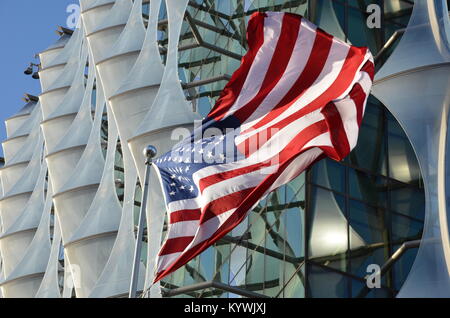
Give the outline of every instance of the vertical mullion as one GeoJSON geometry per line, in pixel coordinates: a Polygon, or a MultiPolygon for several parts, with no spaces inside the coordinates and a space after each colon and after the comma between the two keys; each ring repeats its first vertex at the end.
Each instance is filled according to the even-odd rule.
{"type": "MultiPolygon", "coordinates": [[[[391,194],[390,194],[392,187],[390,167],[389,152],[389,122],[387,114],[387,110],[383,107],[383,111],[382,113],[384,124],[384,139],[386,140],[385,145],[386,170],[387,178],[387,203],[384,220],[387,231],[388,249],[388,255],[391,256],[393,252],[392,239],[392,216],[390,212],[391,208],[391,194]]],[[[389,281],[387,285],[392,288],[393,279],[394,272],[392,269],[389,273],[389,281]]]]}
{"type": "Polygon", "coordinates": [[[311,178],[311,169],[308,169],[305,174],[305,196],[304,219],[304,224],[305,228],[304,235],[304,258],[305,274],[304,287],[305,293],[304,291],[305,298],[310,298],[309,283],[309,266],[308,262],[309,258],[309,249],[310,229],[311,227],[309,223],[309,217],[311,205],[311,188],[312,186],[310,182],[311,178]]]}
{"type": "Polygon", "coordinates": [[[347,43],[348,39],[348,28],[349,20],[348,22],[349,17],[348,10],[348,0],[345,0],[344,3],[344,28],[345,40],[347,43]]]}
{"type": "MultiPolygon", "coordinates": [[[[347,273],[351,273],[351,257],[352,257],[351,253],[350,230],[350,226],[349,222],[350,218],[350,200],[349,171],[349,167],[345,166],[344,167],[345,192],[345,212],[347,229],[347,252],[345,253],[346,257],[346,271],[347,273]]],[[[349,277],[347,285],[348,289],[349,297],[350,299],[352,296],[352,279],[350,278],[349,277]]]]}
{"type": "MultiPolygon", "coordinates": [[[[284,288],[286,284],[286,255],[287,235],[287,213],[289,213],[289,209],[286,209],[288,210],[283,213],[282,218],[284,218],[283,235],[284,233],[283,246],[283,284],[282,288],[283,288],[282,296],[284,299],[285,295],[285,288],[284,288]]],[[[287,194],[287,187],[285,184],[284,189],[284,203],[286,204],[288,203],[287,194]]]]}

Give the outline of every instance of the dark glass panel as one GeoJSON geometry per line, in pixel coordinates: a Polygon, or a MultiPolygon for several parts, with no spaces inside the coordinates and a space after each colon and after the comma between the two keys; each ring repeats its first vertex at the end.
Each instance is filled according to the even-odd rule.
{"type": "MultiPolygon", "coordinates": [[[[397,261],[394,265],[392,270],[394,274],[393,286],[398,292],[403,285],[410,271],[417,254],[419,248],[411,248],[406,251],[397,261]]],[[[395,251],[399,249],[401,245],[394,245],[393,249],[395,251]]]]}
{"type": "Polygon", "coordinates": [[[396,213],[392,213],[391,217],[392,223],[392,239],[394,243],[402,242],[412,240],[420,239],[422,235],[423,227],[423,222],[415,220],[405,216],[396,213]]]}
{"type": "Polygon", "coordinates": [[[305,230],[303,217],[304,213],[302,209],[296,208],[292,208],[285,212],[286,239],[287,240],[286,244],[289,249],[287,252],[292,253],[294,257],[304,257],[304,232],[305,230]]]}
{"type": "Polygon", "coordinates": [[[325,268],[314,265],[308,263],[308,290],[310,297],[317,298],[343,298],[350,297],[349,284],[349,278],[340,273],[329,270],[325,268]]]}
{"type": "Polygon", "coordinates": [[[377,174],[387,175],[386,164],[386,153],[384,119],[382,107],[376,99],[371,96],[370,95],[366,108],[358,139],[358,143],[348,158],[351,164],[377,174]]]}
{"type": "Polygon", "coordinates": [[[386,212],[381,209],[376,209],[356,201],[350,200],[349,207],[350,235],[350,243],[351,273],[362,278],[367,274],[367,267],[371,264],[375,264],[382,266],[389,257],[389,244],[388,230],[386,216],[386,212]]]}
{"type": "Polygon", "coordinates": [[[393,181],[390,186],[390,209],[401,214],[409,216],[418,220],[424,220],[425,210],[425,195],[422,189],[415,187],[408,186],[402,183],[398,183],[393,181]]]}
{"type": "Polygon", "coordinates": [[[357,170],[349,169],[349,193],[351,197],[368,202],[370,204],[376,206],[386,207],[387,203],[387,180],[381,177],[379,177],[357,170]]]}
{"type": "Polygon", "coordinates": [[[383,34],[381,29],[375,28],[368,28],[366,18],[367,20],[367,15],[366,11],[367,5],[360,0],[356,5],[358,9],[351,7],[348,8],[348,33],[347,35],[349,40],[353,45],[360,46],[368,46],[372,54],[376,54],[381,47],[383,43],[383,34]]]}

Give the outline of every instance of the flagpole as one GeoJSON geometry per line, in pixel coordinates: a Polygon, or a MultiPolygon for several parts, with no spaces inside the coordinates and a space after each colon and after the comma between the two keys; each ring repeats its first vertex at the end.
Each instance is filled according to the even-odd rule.
{"type": "Polygon", "coordinates": [[[142,242],[145,218],[145,211],[147,203],[149,184],[149,180],[151,167],[153,163],[152,159],[156,156],[157,150],[154,146],[148,145],[143,151],[145,158],[146,156],[145,167],[146,165],[145,173],[144,184],[140,209],[139,216],[138,230],[137,235],[134,256],[134,261],[132,271],[131,281],[129,294],[129,298],[136,298],[138,280],[139,278],[139,271],[142,242]]]}

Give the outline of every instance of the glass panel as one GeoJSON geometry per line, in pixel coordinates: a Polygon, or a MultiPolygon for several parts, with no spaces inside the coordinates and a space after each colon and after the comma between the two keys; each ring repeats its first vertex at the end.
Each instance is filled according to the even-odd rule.
{"type": "Polygon", "coordinates": [[[317,262],[344,271],[346,270],[346,255],[348,247],[348,233],[345,204],[345,198],[332,192],[313,187],[311,198],[311,209],[308,215],[309,221],[309,257],[317,262]]]}
{"type": "Polygon", "coordinates": [[[214,247],[209,248],[199,255],[198,268],[194,269],[198,272],[193,271],[192,275],[199,281],[208,281],[213,279],[215,274],[216,274],[214,265],[215,263],[215,252],[213,248],[214,247]]]}
{"type": "Polygon", "coordinates": [[[215,279],[222,282],[226,284],[228,284],[230,279],[229,264],[229,259],[228,257],[230,253],[231,248],[231,244],[224,244],[216,243],[215,246],[216,253],[215,258],[215,269],[217,273],[215,279]]]}
{"type": "MultiPolygon", "coordinates": [[[[416,257],[419,248],[411,248],[406,251],[398,260],[394,265],[392,270],[394,274],[393,286],[396,290],[400,290],[410,271],[413,263],[416,257]]],[[[392,250],[396,251],[402,245],[394,245],[392,250]]]]}
{"type": "Polygon", "coordinates": [[[387,180],[381,177],[374,176],[364,172],[352,169],[349,169],[349,193],[351,197],[365,201],[372,205],[377,206],[385,207],[387,204],[387,180]]]}
{"type": "Polygon", "coordinates": [[[390,114],[388,114],[388,141],[389,149],[388,153],[389,157],[389,172],[391,177],[395,179],[403,182],[417,185],[421,183],[420,176],[420,171],[418,163],[411,145],[405,134],[400,126],[390,114]]]}
{"type": "MultiPolygon", "coordinates": [[[[371,264],[376,264],[381,266],[385,263],[389,256],[389,241],[386,214],[385,210],[372,208],[362,203],[351,200],[349,207],[349,218],[351,230],[355,234],[350,236],[350,243],[352,247],[350,252],[351,262],[351,273],[362,278],[367,274],[367,266],[371,264]],[[363,241],[365,245],[361,246],[354,244],[355,237],[363,241]]],[[[386,283],[383,278],[382,283],[386,283]]]]}
{"type": "Polygon", "coordinates": [[[378,101],[371,96],[368,101],[358,139],[358,143],[348,158],[350,163],[364,169],[377,174],[387,175],[386,163],[385,138],[384,139],[385,123],[382,107],[378,101]]]}
{"type": "Polygon", "coordinates": [[[395,243],[407,241],[420,239],[422,235],[423,227],[423,222],[412,219],[406,216],[401,215],[393,212],[391,217],[392,223],[392,239],[395,243]]]}
{"type": "Polygon", "coordinates": [[[349,6],[348,13],[348,36],[349,40],[353,45],[360,46],[368,46],[374,56],[382,45],[383,43],[382,35],[383,36],[381,29],[375,28],[371,29],[367,27],[367,15],[366,11],[367,5],[363,1],[359,1],[356,5],[357,9],[349,6]]]}
{"type": "Polygon", "coordinates": [[[396,212],[409,216],[418,220],[423,221],[425,212],[425,197],[423,188],[410,187],[402,183],[392,182],[390,186],[390,208],[396,212]]]}
{"type": "Polygon", "coordinates": [[[308,264],[308,290],[310,297],[317,298],[343,298],[350,297],[349,284],[349,278],[337,272],[332,271],[325,268],[310,264],[308,264]]]}
{"type": "Polygon", "coordinates": [[[280,291],[283,286],[284,275],[283,274],[283,261],[279,259],[266,255],[265,257],[264,280],[264,295],[271,297],[275,297],[280,291]]]}
{"type": "Polygon", "coordinates": [[[343,193],[346,192],[345,189],[346,180],[345,167],[334,161],[330,159],[325,159],[320,161],[312,167],[312,179],[314,183],[335,191],[343,193]]]}

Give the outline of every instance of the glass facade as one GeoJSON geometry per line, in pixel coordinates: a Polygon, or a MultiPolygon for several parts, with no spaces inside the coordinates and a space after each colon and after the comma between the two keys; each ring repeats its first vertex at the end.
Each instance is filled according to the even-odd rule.
{"type": "MultiPolygon", "coordinates": [[[[380,288],[366,289],[366,278],[369,264],[376,264],[382,267],[404,242],[419,240],[422,234],[424,217],[424,191],[417,160],[405,134],[388,110],[377,100],[371,96],[367,105],[357,147],[342,163],[324,159],[295,180],[264,198],[241,225],[183,268],[163,280],[162,285],[166,297],[241,297],[247,291],[271,297],[394,297],[405,281],[418,249],[408,249],[394,265],[387,268],[382,275],[380,288]],[[201,287],[201,283],[217,281],[228,287],[201,287]],[[180,287],[192,287],[189,291],[177,292],[180,287]]],[[[385,61],[401,36],[401,30],[406,27],[413,5],[412,1],[297,0],[293,1],[262,0],[248,1],[198,1],[190,1],[185,18],[180,45],[179,70],[187,98],[203,117],[207,114],[246,51],[245,27],[250,15],[257,11],[282,11],[301,14],[332,34],[358,46],[369,46],[376,59],[377,69],[385,61]],[[369,4],[378,4],[382,11],[380,28],[366,28],[366,9],[369,4]],[[385,47],[386,41],[392,37],[391,45],[385,47]]],[[[167,43],[167,23],[164,7],[160,11],[159,42],[163,56],[167,43]]]]}

